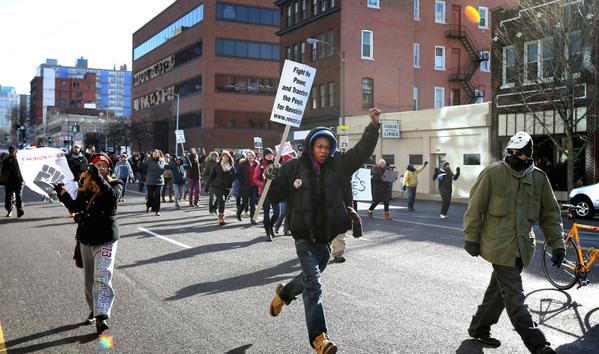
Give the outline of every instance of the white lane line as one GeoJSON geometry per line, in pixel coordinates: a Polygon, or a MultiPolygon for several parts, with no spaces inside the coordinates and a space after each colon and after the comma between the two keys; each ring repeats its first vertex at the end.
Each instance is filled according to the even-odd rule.
{"type": "Polygon", "coordinates": [[[164,240],[178,246],[183,247],[181,248],[191,249],[192,247],[179,242],[171,239],[167,237],[163,236],[151,231],[144,228],[138,228],[138,230],[153,236],[164,240]]]}
{"type": "Polygon", "coordinates": [[[462,228],[458,228],[446,226],[439,225],[433,224],[424,223],[409,221],[395,219],[391,219],[392,221],[397,222],[412,224],[424,226],[427,226],[441,228],[449,229],[459,231],[463,231],[463,229],[462,228]]]}

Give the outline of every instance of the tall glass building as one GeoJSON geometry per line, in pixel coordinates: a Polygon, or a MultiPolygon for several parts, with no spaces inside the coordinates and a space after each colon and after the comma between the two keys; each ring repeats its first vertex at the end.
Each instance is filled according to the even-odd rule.
{"type": "MultiPolygon", "coordinates": [[[[88,60],[82,57],[76,60],[76,65],[72,67],[59,65],[56,59],[46,59],[46,63],[40,65],[37,70],[36,76],[40,77],[53,76],[53,79],[84,79],[85,74],[92,73],[96,75],[96,102],[102,110],[108,109],[118,117],[131,117],[131,88],[132,86],[131,71],[127,71],[127,66],[123,65],[117,70],[115,67],[113,70],[88,68],[88,60]]],[[[55,91],[50,87],[46,87],[46,83],[50,85],[54,84],[54,80],[44,80],[44,91],[47,92],[55,91]]],[[[50,97],[44,97],[45,102],[50,97]]]]}
{"type": "Polygon", "coordinates": [[[18,96],[14,87],[4,86],[0,86],[0,129],[2,132],[0,139],[2,141],[6,140],[5,139],[4,135],[10,132],[13,116],[18,112],[18,105],[19,101],[18,96]]]}

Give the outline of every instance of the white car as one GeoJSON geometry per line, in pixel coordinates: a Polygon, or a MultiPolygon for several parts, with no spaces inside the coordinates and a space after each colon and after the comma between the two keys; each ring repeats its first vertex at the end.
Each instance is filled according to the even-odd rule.
{"type": "Polygon", "coordinates": [[[587,218],[592,218],[596,211],[599,210],[599,183],[593,185],[585,186],[573,189],[569,195],[569,199],[570,203],[574,205],[580,207],[575,210],[578,217],[587,218]]]}

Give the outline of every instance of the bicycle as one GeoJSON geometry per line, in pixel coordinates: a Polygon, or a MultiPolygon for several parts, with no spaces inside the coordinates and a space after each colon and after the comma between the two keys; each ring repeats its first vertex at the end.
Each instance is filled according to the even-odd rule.
{"type": "Polygon", "coordinates": [[[580,224],[575,223],[574,211],[580,207],[566,204],[561,207],[568,210],[568,219],[572,221],[572,226],[568,234],[564,233],[565,253],[565,259],[560,267],[554,267],[551,260],[552,254],[552,248],[546,240],[543,249],[543,264],[545,275],[549,282],[558,289],[563,290],[568,290],[578,283],[577,289],[589,284],[587,276],[593,265],[599,258],[599,249],[588,248],[583,250],[580,243],[578,230],[585,230],[599,232],[599,227],[580,224]]]}

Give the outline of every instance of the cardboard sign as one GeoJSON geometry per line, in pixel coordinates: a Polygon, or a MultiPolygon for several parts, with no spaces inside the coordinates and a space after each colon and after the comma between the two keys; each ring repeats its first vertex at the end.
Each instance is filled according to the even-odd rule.
{"type": "Polygon", "coordinates": [[[398,122],[382,122],[382,134],[383,138],[394,138],[399,139],[400,137],[400,123],[398,122]]]}
{"type": "Polygon", "coordinates": [[[182,143],[186,143],[184,134],[184,130],[175,130],[176,138],[176,142],[177,144],[182,143]]]}
{"type": "MultiPolygon", "coordinates": [[[[292,145],[288,140],[283,146],[281,153],[282,156],[288,155],[294,153],[296,153],[295,152],[292,145]]],[[[281,145],[276,145],[275,148],[278,152],[280,146],[281,145]]]]}
{"type": "Polygon", "coordinates": [[[301,124],[304,112],[316,73],[316,69],[306,65],[289,60],[285,60],[284,66],[281,75],[276,97],[274,102],[270,120],[279,123],[292,126],[298,128],[301,124]]]}
{"type": "Polygon", "coordinates": [[[353,199],[356,201],[372,201],[371,178],[371,169],[361,168],[352,175],[352,189],[353,199]]]}
{"type": "Polygon", "coordinates": [[[263,147],[262,142],[262,138],[260,137],[254,137],[254,148],[261,149],[263,147]]]}
{"type": "Polygon", "coordinates": [[[385,170],[384,175],[383,173],[382,180],[385,182],[394,183],[398,178],[399,177],[399,173],[397,171],[385,170]]]}
{"type": "Polygon", "coordinates": [[[52,199],[58,199],[54,190],[53,185],[57,183],[64,183],[64,187],[74,200],[76,197],[76,191],[78,186],[68,165],[65,155],[60,149],[46,147],[28,150],[19,150],[17,153],[17,160],[25,185],[34,192],[52,199]]]}

